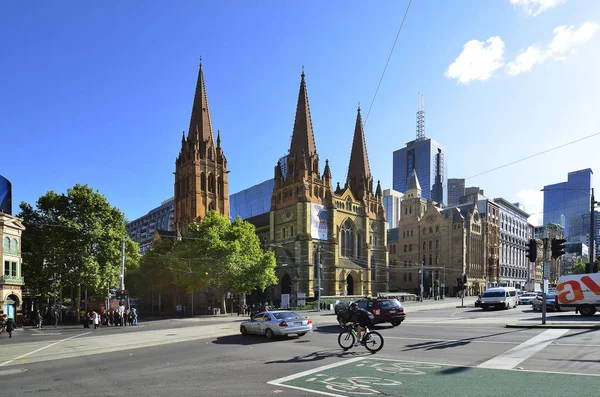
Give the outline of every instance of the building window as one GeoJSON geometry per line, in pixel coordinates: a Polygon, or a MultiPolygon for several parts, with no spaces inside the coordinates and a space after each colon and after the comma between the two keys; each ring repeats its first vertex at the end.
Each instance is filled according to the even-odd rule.
{"type": "Polygon", "coordinates": [[[431,254],[429,257],[429,266],[431,267],[433,264],[433,260],[431,254]]]}
{"type": "Polygon", "coordinates": [[[412,273],[409,273],[409,281],[412,281],[412,273]]]}
{"type": "Polygon", "coordinates": [[[423,242],[423,250],[426,250],[426,242],[423,242]]]}
{"type": "Polygon", "coordinates": [[[352,205],[352,203],[350,197],[347,197],[346,202],[346,209],[347,211],[351,211],[352,205]]]}
{"type": "Polygon", "coordinates": [[[282,238],[286,239],[284,238],[286,238],[286,231],[285,227],[283,228],[282,229],[282,238]]]}
{"type": "Polygon", "coordinates": [[[404,245],[404,252],[407,252],[407,245],[404,245]]]}
{"type": "Polygon", "coordinates": [[[293,226],[290,226],[290,237],[293,237],[294,235],[294,230],[293,226]]]}
{"type": "Polygon", "coordinates": [[[11,248],[10,238],[9,237],[5,237],[4,240],[4,249],[8,250],[12,249],[11,248]]]}
{"type": "Polygon", "coordinates": [[[412,214],[412,207],[409,207],[409,213],[412,214]]]}
{"type": "Polygon", "coordinates": [[[431,251],[432,247],[432,241],[429,241],[429,248],[431,251]]]}
{"type": "Polygon", "coordinates": [[[10,263],[9,261],[5,261],[4,264],[4,275],[10,276],[10,263]]]}
{"type": "Polygon", "coordinates": [[[412,252],[412,244],[409,244],[408,250],[410,251],[408,252],[412,252]]]}
{"type": "Polygon", "coordinates": [[[439,249],[439,240],[436,240],[436,249],[439,249]]]}
{"type": "Polygon", "coordinates": [[[17,276],[17,262],[11,262],[12,266],[12,276],[17,276]]]}
{"type": "Polygon", "coordinates": [[[202,191],[206,191],[206,178],[204,173],[203,171],[200,175],[200,181],[201,189],[202,191]]]}
{"type": "Polygon", "coordinates": [[[413,234],[413,230],[410,231],[410,235],[412,238],[413,234]]]}
{"type": "Polygon", "coordinates": [[[342,224],[341,237],[342,244],[341,247],[341,255],[345,257],[353,257],[354,247],[354,235],[351,222],[347,220],[342,224]]]}
{"type": "Polygon", "coordinates": [[[373,258],[371,260],[371,282],[375,282],[376,280],[377,274],[377,270],[375,266],[373,258]]]}

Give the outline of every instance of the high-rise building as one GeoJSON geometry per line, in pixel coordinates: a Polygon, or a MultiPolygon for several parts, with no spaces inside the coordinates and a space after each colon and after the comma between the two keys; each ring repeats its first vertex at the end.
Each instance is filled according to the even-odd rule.
{"type": "Polygon", "coordinates": [[[229,196],[230,211],[229,216],[232,221],[239,215],[244,220],[262,214],[269,213],[271,205],[271,200],[274,184],[274,178],[270,179],[245,189],[233,194],[229,196]]]}
{"type": "Polygon", "coordinates": [[[424,110],[420,101],[417,116],[417,132],[416,139],[407,143],[404,148],[394,151],[393,156],[393,189],[399,192],[406,194],[411,176],[414,170],[416,170],[417,178],[422,188],[422,197],[436,202],[442,205],[447,203],[447,160],[444,148],[438,143],[432,139],[425,137],[424,120],[424,110]]]}
{"type": "Polygon", "coordinates": [[[383,192],[383,201],[386,215],[387,223],[387,228],[390,229],[397,228],[399,220],[401,217],[401,202],[404,196],[405,195],[392,189],[385,189],[383,192]]]}
{"type": "Polygon", "coordinates": [[[164,232],[170,232],[174,231],[174,197],[162,202],[161,205],[151,210],[145,215],[127,223],[126,226],[127,233],[132,240],[138,243],[140,253],[143,253],[150,248],[156,233],[158,232],[159,236],[164,232]]]}
{"type": "Polygon", "coordinates": [[[461,178],[449,178],[448,181],[448,200],[447,202],[448,206],[453,206],[459,204],[459,198],[465,195],[465,179],[461,178]]]}
{"type": "Polygon", "coordinates": [[[544,187],[544,207],[543,224],[558,223],[564,228],[564,235],[570,241],[576,241],[589,242],[592,177],[593,173],[589,168],[568,173],[568,177],[567,181],[545,186],[544,187]]]}
{"type": "Polygon", "coordinates": [[[0,212],[3,212],[9,215],[12,215],[12,190],[10,181],[4,177],[0,176],[0,212]]]}
{"type": "Polygon", "coordinates": [[[221,140],[219,131],[215,143],[202,65],[200,64],[187,138],[184,131],[182,138],[181,149],[176,161],[175,173],[174,196],[175,228],[182,234],[187,234],[187,224],[201,220],[209,211],[214,210],[222,215],[229,216],[228,178],[227,161],[221,146],[221,140]]]}

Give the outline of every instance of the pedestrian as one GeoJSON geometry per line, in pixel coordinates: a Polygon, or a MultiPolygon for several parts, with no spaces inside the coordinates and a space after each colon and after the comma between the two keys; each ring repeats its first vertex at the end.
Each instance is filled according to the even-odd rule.
{"type": "Polygon", "coordinates": [[[59,312],[56,307],[54,310],[54,327],[56,328],[59,322],[59,312]]]}
{"type": "Polygon", "coordinates": [[[37,328],[42,329],[43,323],[43,316],[40,310],[38,310],[37,313],[37,328]]]}
{"type": "Polygon", "coordinates": [[[7,333],[9,334],[9,338],[12,338],[12,333],[15,328],[15,323],[13,318],[11,317],[10,317],[6,319],[6,324],[5,328],[7,333]]]}
{"type": "Polygon", "coordinates": [[[138,309],[134,308],[132,310],[132,321],[133,321],[132,325],[137,326],[138,322],[138,315],[137,310],[138,309]]]}
{"type": "Polygon", "coordinates": [[[92,320],[94,325],[94,329],[97,329],[99,325],[99,316],[97,312],[93,311],[92,314],[92,320]]]}
{"type": "Polygon", "coordinates": [[[4,330],[5,332],[6,324],[7,319],[5,314],[4,313],[1,317],[0,315],[0,336],[4,330]]]}

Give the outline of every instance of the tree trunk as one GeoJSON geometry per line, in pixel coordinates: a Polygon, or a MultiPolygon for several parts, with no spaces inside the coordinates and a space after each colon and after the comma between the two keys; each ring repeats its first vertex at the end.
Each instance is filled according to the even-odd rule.
{"type": "Polygon", "coordinates": [[[221,313],[223,314],[227,314],[226,305],[226,296],[224,291],[219,291],[221,296],[221,313]]]}

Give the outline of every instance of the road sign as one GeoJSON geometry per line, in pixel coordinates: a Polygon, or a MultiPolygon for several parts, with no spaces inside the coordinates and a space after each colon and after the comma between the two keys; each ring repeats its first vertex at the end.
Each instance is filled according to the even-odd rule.
{"type": "Polygon", "coordinates": [[[550,275],[550,268],[551,268],[550,264],[546,263],[543,266],[543,278],[545,279],[549,279],[550,275]]]}

